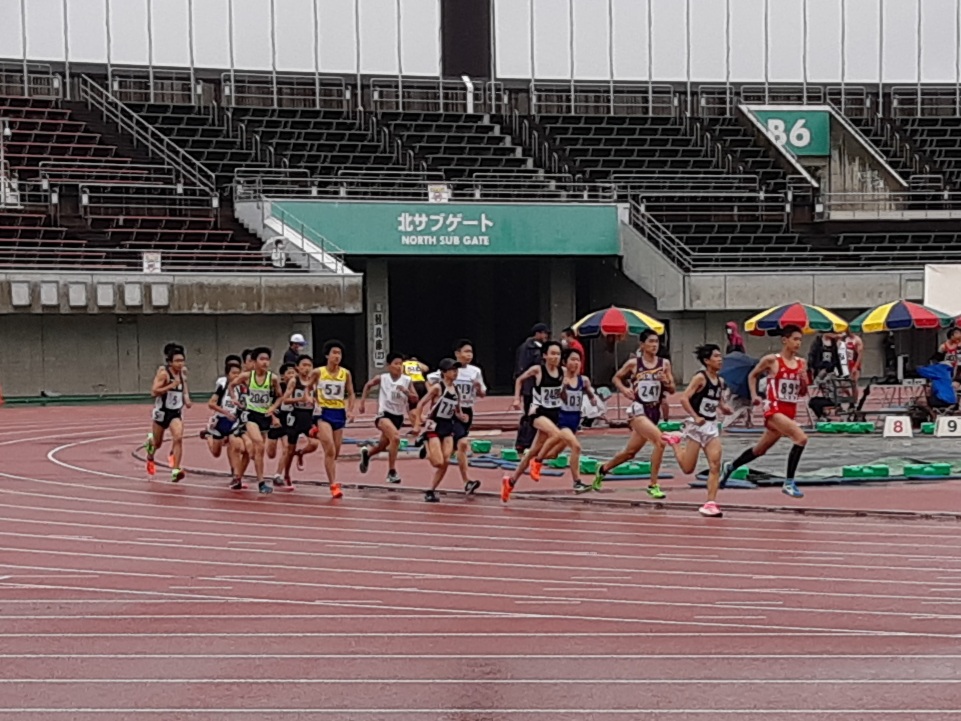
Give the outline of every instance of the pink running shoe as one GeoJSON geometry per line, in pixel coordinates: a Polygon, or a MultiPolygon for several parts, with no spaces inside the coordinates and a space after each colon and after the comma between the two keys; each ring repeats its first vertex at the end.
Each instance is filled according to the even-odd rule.
{"type": "Polygon", "coordinates": [[[709,501],[699,508],[699,514],[708,517],[722,517],[723,515],[721,509],[717,506],[716,502],[709,501]]]}

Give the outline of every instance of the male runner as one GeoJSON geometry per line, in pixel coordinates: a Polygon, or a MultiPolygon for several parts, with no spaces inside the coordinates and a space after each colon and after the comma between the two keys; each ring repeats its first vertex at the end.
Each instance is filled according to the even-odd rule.
{"type": "Polygon", "coordinates": [[[151,431],[147,435],[144,447],[147,455],[147,474],[154,477],[156,470],[154,456],[163,443],[165,430],[170,430],[172,444],[170,460],[172,482],[179,482],[185,475],[182,467],[183,443],[183,431],[182,412],[185,407],[189,408],[191,404],[187,383],[187,373],[184,347],[172,342],[165,347],[165,365],[158,368],[152,386],[151,393],[155,400],[151,431]]]}
{"type": "Polygon", "coordinates": [[[341,366],[344,348],[342,343],[336,340],[330,340],[323,346],[323,353],[327,364],[312,371],[311,379],[316,389],[316,405],[320,415],[315,417],[315,428],[316,436],[324,453],[324,463],[332,498],[341,498],[343,494],[340,484],[336,481],[336,461],[339,456],[343,435],[343,430],[348,422],[353,420],[355,396],[351,372],[341,366]]]}
{"type": "Polygon", "coordinates": [[[232,480],[241,475],[236,472],[240,466],[240,458],[244,452],[244,443],[235,432],[239,422],[239,409],[228,389],[229,383],[241,374],[241,362],[239,356],[228,356],[225,362],[225,375],[217,380],[214,391],[208,402],[208,407],[214,412],[207,429],[201,432],[201,438],[205,439],[212,456],[217,459],[226,445],[232,480]]]}
{"type": "MultiPolygon", "coordinates": [[[[293,404],[287,401],[285,394],[277,411],[279,425],[272,425],[268,431],[265,447],[266,457],[270,459],[277,458],[277,462],[273,482],[274,487],[284,487],[288,490],[292,490],[292,485],[286,484],[284,480],[284,476],[286,465],[286,451],[288,434],[293,422],[293,404]],[[278,456],[278,445],[281,450],[278,456]]],[[[281,388],[286,390],[289,384],[297,375],[296,363],[285,363],[279,368],[279,376],[281,388]]]]}
{"type": "Polygon", "coordinates": [[[952,380],[956,380],[958,375],[959,359],[961,356],[961,328],[954,327],[948,330],[946,336],[946,341],[939,346],[939,353],[944,353],[944,358],[943,363],[951,367],[952,371],[952,380]]]}
{"type": "Polygon", "coordinates": [[[316,445],[316,440],[310,438],[310,433],[313,427],[313,417],[315,406],[314,394],[315,390],[312,379],[313,371],[313,359],[307,355],[301,355],[297,360],[295,373],[287,382],[283,402],[291,407],[286,429],[287,433],[285,452],[283,456],[283,487],[288,490],[294,490],[290,475],[290,469],[293,459],[297,458],[299,470],[303,470],[303,452],[296,447],[301,435],[308,439],[308,446],[312,443],[316,445]]]}
{"type": "MultiPolygon", "coordinates": [[[[487,389],[481,369],[472,363],[474,356],[473,343],[467,339],[461,339],[454,344],[455,358],[459,366],[454,383],[460,395],[460,406],[467,420],[454,419],[454,434],[453,438],[460,474],[466,492],[473,493],[480,486],[480,482],[469,478],[468,454],[470,447],[469,436],[474,414],[474,407],[477,397],[485,397],[487,389]]],[[[441,379],[441,371],[436,371],[427,376],[428,382],[432,384],[439,383],[441,379]]]]}
{"type": "Polygon", "coordinates": [[[761,404],[756,385],[761,377],[767,375],[767,385],[763,409],[766,430],[755,446],[746,450],[732,463],[725,464],[720,484],[723,489],[734,470],[762,456],[783,437],[791,439],[794,444],[788,456],[786,477],[781,492],[795,498],[802,498],[804,494],[796,485],[795,477],[800,458],[809,439],[795,420],[797,405],[800,397],[806,393],[806,362],[798,356],[802,338],[802,330],[796,326],[788,326],[781,331],[782,353],[766,355],[751,372],[748,379],[753,405],[761,404]]]}
{"type": "Polygon", "coordinates": [[[642,331],[638,351],[628,359],[614,377],[613,382],[618,391],[632,403],[628,411],[629,425],[632,433],[625,448],[612,459],[598,467],[593,484],[594,490],[600,490],[606,475],[617,466],[634,458],[648,441],[654,445],[651,457],[651,476],[647,490],[648,495],[655,499],[664,499],[666,495],[659,486],[659,474],[666,444],[678,442],[675,436],[664,436],[657,425],[661,420],[661,407],[664,393],[673,394],[675,387],[670,361],[657,355],[661,340],[653,330],[642,331]]]}
{"type": "MultiPolygon", "coordinates": [[[[242,386],[246,386],[245,409],[242,415],[242,422],[246,429],[246,435],[249,440],[258,484],[258,489],[261,494],[271,494],[272,488],[264,481],[265,449],[265,436],[271,428],[281,425],[276,413],[283,395],[279,379],[269,369],[271,358],[271,350],[266,347],[258,347],[251,352],[256,366],[253,371],[242,373],[227,386],[234,395],[234,401],[239,403],[236,389],[242,386]]],[[[234,490],[241,490],[243,485],[239,478],[230,486],[234,490]]]]}
{"type": "Polygon", "coordinates": [[[694,376],[679,401],[688,415],[683,432],[685,446],[672,445],[673,449],[682,472],[689,474],[694,471],[699,454],[702,450],[709,463],[709,473],[707,485],[707,502],[698,510],[703,516],[719,517],[723,514],[716,503],[720,480],[722,449],[718,424],[718,411],[728,416],[733,411],[724,403],[725,384],[719,373],[723,364],[723,358],[719,345],[707,344],[696,348],[695,355],[704,368],[694,376]]]}
{"type": "MultiPolygon", "coordinates": [[[[419,433],[424,410],[430,407],[426,430],[426,446],[429,463],[435,470],[430,489],[425,494],[425,501],[432,503],[440,502],[436,492],[446,473],[453,448],[454,428],[455,418],[463,423],[468,420],[460,405],[460,394],[455,384],[460,364],[452,359],[446,358],[441,360],[438,366],[441,373],[440,382],[431,386],[426,394],[419,402],[414,415],[414,432],[419,433]]],[[[476,486],[464,488],[468,495],[476,490],[476,486]]]]}
{"type": "Polygon", "coordinates": [[[396,465],[400,444],[400,430],[411,403],[416,405],[419,401],[410,376],[404,373],[404,358],[401,353],[391,352],[386,357],[387,371],[369,380],[362,390],[360,401],[360,413],[365,414],[366,397],[373,388],[379,388],[378,409],[374,422],[375,426],[380,432],[380,439],[373,447],[361,446],[360,472],[367,474],[371,458],[384,450],[388,450],[388,471],[386,482],[392,484],[399,484],[401,479],[396,469],[396,465]]]}

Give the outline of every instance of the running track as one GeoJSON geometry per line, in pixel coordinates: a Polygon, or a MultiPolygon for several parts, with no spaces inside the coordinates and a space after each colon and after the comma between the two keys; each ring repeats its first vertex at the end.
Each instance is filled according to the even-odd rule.
{"type": "Polygon", "coordinates": [[[507,508],[488,496],[427,506],[416,494],[350,491],[337,503],[315,486],[264,498],[227,492],[222,480],[192,475],[181,485],[147,481],[129,453],[140,439],[144,408],[4,409],[0,418],[0,719],[322,719],[460,721],[608,719],[831,719],[961,718],[961,528],[956,523],[739,514],[717,521],[679,512],[515,500],[507,508]]]}

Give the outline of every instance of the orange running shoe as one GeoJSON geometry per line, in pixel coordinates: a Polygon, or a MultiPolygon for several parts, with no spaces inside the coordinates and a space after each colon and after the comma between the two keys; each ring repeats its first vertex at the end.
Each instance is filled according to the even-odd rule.
{"type": "Polygon", "coordinates": [[[156,472],[156,467],[154,459],[154,454],[156,450],[152,433],[148,433],[146,439],[144,446],[147,458],[146,465],[147,474],[150,476],[154,476],[156,472]]]}
{"type": "Polygon", "coordinates": [[[502,502],[506,503],[508,502],[514,486],[511,485],[511,479],[509,475],[505,475],[502,480],[501,495],[502,502]]]}
{"type": "Polygon", "coordinates": [[[536,459],[532,459],[530,464],[529,469],[530,476],[533,481],[538,482],[541,477],[541,473],[543,466],[543,462],[536,459]]]}
{"type": "Polygon", "coordinates": [[[149,476],[155,476],[156,472],[156,465],[154,460],[152,457],[148,457],[146,464],[146,471],[149,476]]]}
{"type": "Polygon", "coordinates": [[[336,499],[342,498],[343,494],[340,483],[331,483],[330,488],[331,496],[336,499]]]}

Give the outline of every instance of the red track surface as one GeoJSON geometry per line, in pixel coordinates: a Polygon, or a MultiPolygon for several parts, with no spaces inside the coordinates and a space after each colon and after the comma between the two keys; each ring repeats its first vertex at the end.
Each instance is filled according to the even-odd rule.
{"type": "MultiPolygon", "coordinates": [[[[144,433],[145,407],[3,410],[0,420],[0,719],[374,719],[476,721],[544,719],[856,719],[961,717],[961,528],[954,523],[736,513],[718,522],[680,511],[514,500],[506,507],[490,496],[463,501],[452,494],[430,507],[411,493],[349,490],[342,501],[330,501],[325,488],[305,487],[290,495],[231,494],[222,480],[193,474],[181,485],[147,481],[129,453],[144,433]]],[[[193,443],[186,464],[210,465],[193,443]]]]}

